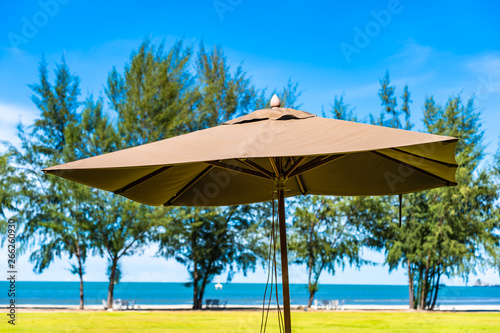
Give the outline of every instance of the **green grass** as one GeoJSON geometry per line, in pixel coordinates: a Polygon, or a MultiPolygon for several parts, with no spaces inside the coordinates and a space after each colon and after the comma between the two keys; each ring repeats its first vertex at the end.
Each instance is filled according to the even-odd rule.
{"type": "MultiPolygon", "coordinates": [[[[184,311],[172,312],[115,312],[111,313],[103,312],[73,312],[17,313],[15,330],[8,324],[4,315],[0,324],[0,332],[8,331],[23,332],[49,332],[54,333],[65,332],[167,332],[205,333],[216,332],[260,332],[260,313],[251,311],[244,312],[240,311],[184,311]]],[[[500,332],[500,313],[449,313],[399,312],[292,312],[292,329],[293,333],[352,332],[500,332]]],[[[276,313],[270,313],[267,333],[278,332],[276,313]]]]}

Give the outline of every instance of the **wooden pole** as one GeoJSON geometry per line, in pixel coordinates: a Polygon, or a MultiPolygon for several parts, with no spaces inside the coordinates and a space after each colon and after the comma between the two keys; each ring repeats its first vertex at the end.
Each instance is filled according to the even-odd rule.
{"type": "Polygon", "coordinates": [[[283,306],[284,304],[284,315],[285,333],[291,333],[290,307],[289,284],[288,268],[287,249],[286,229],[285,218],[284,190],[284,189],[282,184],[278,188],[278,211],[279,219],[280,241],[281,256],[282,276],[283,306]]]}

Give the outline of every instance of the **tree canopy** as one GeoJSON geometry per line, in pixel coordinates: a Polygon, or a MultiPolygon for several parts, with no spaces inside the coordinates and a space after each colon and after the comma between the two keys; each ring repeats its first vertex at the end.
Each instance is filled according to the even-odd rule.
{"type": "MultiPolygon", "coordinates": [[[[0,217],[15,213],[21,227],[19,237],[24,249],[31,249],[30,259],[36,272],[43,272],[58,256],[69,255],[72,272],[80,277],[80,308],[84,307],[83,286],[86,258],[93,253],[107,258],[109,283],[107,305],[112,307],[114,286],[126,272],[122,272],[120,264],[125,257],[142,252],[146,246],[158,243],[158,255],[177,260],[186,266],[193,289],[193,309],[201,308],[206,287],[216,276],[227,272],[229,281],[236,270],[247,272],[268,259],[268,239],[270,235],[271,203],[212,208],[151,208],[118,196],[41,173],[45,167],[147,143],[214,126],[253,110],[266,107],[272,93],[278,92],[284,107],[300,108],[298,84],[289,79],[285,86],[270,91],[256,87],[242,65],[231,68],[221,47],[206,48],[203,42],[196,48],[179,41],[169,47],[146,40],[133,52],[121,71],[113,67],[109,73],[104,96],[81,98],[79,77],[72,74],[63,57],[55,67],[53,80],[44,58],[40,61],[38,82],[31,85],[33,102],[40,112],[39,117],[29,126],[19,125],[20,148],[7,143],[8,149],[0,154],[0,217]]],[[[431,309],[435,307],[443,276],[465,278],[487,266],[499,267],[500,221],[499,206],[500,148],[489,166],[485,161],[485,147],[481,119],[473,98],[463,102],[462,95],[455,95],[442,106],[431,96],[425,100],[422,123],[426,132],[457,137],[457,186],[403,195],[400,218],[398,197],[329,197],[311,196],[296,198],[289,231],[291,253],[296,263],[305,265],[308,271],[309,307],[319,286],[320,275],[325,271],[331,274],[348,264],[356,266],[366,263],[359,255],[364,246],[383,250],[390,270],[402,267],[407,270],[410,308],[431,309]]],[[[410,106],[412,102],[408,85],[404,86],[399,105],[396,87],[392,85],[388,70],[380,81],[381,112],[366,120],[372,124],[409,130],[413,128],[410,106]]],[[[334,118],[351,121],[362,121],[342,96],[335,96],[330,112],[334,118]]]]}

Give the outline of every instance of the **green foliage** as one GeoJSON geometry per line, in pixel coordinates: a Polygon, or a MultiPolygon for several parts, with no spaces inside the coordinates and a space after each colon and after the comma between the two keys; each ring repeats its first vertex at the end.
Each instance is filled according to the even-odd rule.
{"type": "MultiPolygon", "coordinates": [[[[498,188],[492,182],[490,174],[478,166],[484,156],[483,135],[479,116],[472,99],[463,104],[461,98],[457,96],[450,99],[445,107],[438,105],[431,96],[425,101],[423,122],[428,133],[459,137],[456,153],[459,166],[456,173],[457,187],[445,187],[428,191],[404,195],[403,208],[403,227],[399,226],[397,219],[397,201],[390,197],[379,198],[388,213],[382,220],[365,226],[370,234],[368,241],[369,246],[386,249],[386,262],[391,270],[403,265],[407,270],[409,281],[410,308],[431,309],[435,306],[442,276],[460,276],[466,279],[468,275],[487,264],[487,258],[497,256],[499,236],[495,231],[498,226],[491,217],[498,197],[498,188]]],[[[403,104],[400,112],[396,111],[395,87],[391,87],[388,72],[381,82],[380,96],[384,110],[378,119],[371,117],[372,123],[392,127],[410,129],[410,95],[406,85],[402,97],[403,104]],[[399,118],[402,113],[405,117],[405,126],[399,118]],[[389,120],[383,119],[387,113],[393,118],[389,120]]]]}
{"type": "MultiPolygon", "coordinates": [[[[305,264],[307,268],[309,297],[308,307],[311,307],[315,294],[319,288],[319,280],[321,273],[326,270],[334,276],[336,267],[344,268],[346,264],[359,266],[368,262],[360,258],[360,250],[365,244],[365,237],[362,227],[371,224],[382,221],[386,208],[378,198],[364,197],[337,197],[305,196],[297,199],[293,223],[289,235],[289,248],[295,257],[294,262],[300,264],[305,264]]],[[[351,121],[357,121],[354,110],[344,102],[344,96],[336,97],[330,111],[335,119],[351,121]]]]}
{"type": "MultiPolygon", "coordinates": [[[[56,66],[54,83],[50,82],[47,65],[42,58],[39,69],[39,82],[30,86],[33,91],[33,101],[42,113],[30,128],[19,125],[20,149],[11,148],[0,156],[0,215],[5,216],[7,211],[16,213],[22,226],[19,238],[22,243],[34,247],[30,257],[36,272],[43,272],[56,257],[66,254],[77,261],[71,263],[71,273],[78,274],[83,284],[84,265],[88,254],[93,251],[107,258],[109,279],[108,306],[113,302],[113,285],[121,278],[120,262],[123,257],[141,252],[147,242],[157,240],[160,244],[159,254],[175,259],[187,266],[193,287],[193,308],[201,308],[205,287],[215,276],[227,271],[229,279],[237,269],[247,271],[254,268],[259,258],[266,259],[271,211],[271,203],[235,207],[174,209],[147,207],[115,195],[92,189],[56,177],[41,175],[40,170],[48,166],[142,144],[217,125],[255,109],[267,107],[271,94],[255,88],[241,65],[232,71],[221,48],[215,47],[207,51],[201,43],[196,55],[179,40],[168,50],[163,43],[157,46],[146,40],[132,54],[122,73],[115,68],[109,73],[106,92],[111,112],[117,112],[116,122],[112,120],[102,98],[80,101],[79,78],[71,74],[64,60],[56,66]]],[[[311,300],[318,288],[319,275],[325,270],[331,273],[347,264],[358,266],[364,262],[358,254],[363,245],[385,250],[390,270],[403,265],[408,269],[411,303],[413,307],[432,308],[437,300],[441,276],[466,276],[488,262],[498,263],[499,229],[498,203],[500,168],[500,151],[490,172],[479,166],[484,156],[483,134],[479,114],[472,99],[463,104],[459,95],[450,99],[444,108],[429,97],[425,103],[423,124],[428,132],[457,137],[458,186],[405,195],[403,210],[404,222],[401,228],[398,223],[397,202],[394,197],[340,198],[304,197],[296,201],[293,226],[290,230],[290,247],[296,262],[307,265],[311,300]]],[[[396,88],[391,86],[388,71],[382,80],[379,94],[384,108],[378,117],[371,116],[370,123],[411,130],[410,113],[411,96],[406,85],[401,96],[401,108],[397,108],[396,88]]],[[[300,108],[298,85],[290,81],[279,92],[283,107],[300,108]]],[[[353,109],[344,102],[344,96],[336,97],[330,111],[336,119],[358,121],[353,109]]]]}
{"type": "MultiPolygon", "coordinates": [[[[83,123],[86,128],[96,128],[95,119],[102,118],[102,133],[95,133],[90,139],[100,143],[100,148],[86,152],[87,156],[156,141],[180,134],[190,129],[190,119],[194,115],[199,95],[189,68],[192,52],[191,48],[186,48],[180,40],[167,51],[163,43],[156,47],[147,39],[131,55],[130,62],[125,65],[123,75],[114,68],[109,75],[106,92],[111,107],[118,115],[116,132],[109,124],[109,120],[104,118],[101,101],[93,105],[92,111],[83,115],[83,123]],[[101,142],[102,137],[108,140],[101,142]]],[[[120,276],[119,263],[121,258],[141,251],[142,247],[152,236],[157,226],[169,219],[168,209],[148,207],[107,193],[99,193],[100,202],[97,206],[94,226],[96,230],[92,241],[100,254],[108,258],[108,275],[110,280],[108,294],[108,308],[113,304],[113,285],[118,282],[120,276]]]]}
{"type": "Polygon", "coordinates": [[[118,128],[120,148],[130,147],[167,138],[189,130],[189,123],[185,120],[193,114],[198,96],[192,75],[189,70],[189,63],[192,53],[191,48],[185,48],[180,40],[170,50],[166,50],[164,44],[157,46],[153,45],[147,40],[142,43],[137,51],[132,52],[130,63],[125,65],[124,73],[120,74],[115,67],[109,74],[106,93],[110,101],[111,108],[118,113],[118,128]]]}
{"type": "MultiPolygon", "coordinates": [[[[22,125],[18,125],[18,134],[21,141],[21,150],[11,147],[13,162],[18,167],[13,177],[17,190],[17,198],[16,207],[22,228],[18,238],[22,244],[39,245],[31,252],[30,261],[35,264],[34,270],[39,273],[46,269],[54,259],[65,253],[71,258],[75,257],[81,284],[83,281],[83,268],[87,255],[90,230],[87,222],[88,218],[90,190],[82,185],[67,182],[59,178],[43,175],[40,169],[77,158],[76,150],[70,139],[79,121],[78,116],[79,79],[71,74],[63,58],[60,64],[56,65],[54,84],[50,83],[47,65],[43,58],[39,67],[40,82],[29,86],[33,92],[32,100],[41,112],[40,116],[27,131],[22,125]]],[[[79,304],[83,309],[83,294],[79,304]]]]}
{"type": "Polygon", "coordinates": [[[169,257],[174,257],[179,262],[186,265],[191,277],[191,284],[194,290],[193,299],[193,309],[201,309],[205,287],[217,275],[221,274],[224,270],[229,269],[228,280],[231,280],[232,273],[240,267],[244,272],[255,267],[256,258],[248,235],[252,230],[253,225],[249,217],[249,206],[233,206],[218,208],[188,208],[176,209],[176,213],[170,222],[165,225],[164,232],[157,234],[160,244],[160,254],[169,257]]]}
{"type": "Polygon", "coordinates": [[[196,79],[199,95],[199,99],[194,117],[191,120],[195,127],[190,130],[194,130],[212,127],[220,124],[228,120],[241,115],[248,110],[254,105],[255,97],[255,91],[242,67],[238,66],[234,73],[231,73],[225,55],[220,47],[214,47],[211,51],[207,52],[202,42],[199,48],[196,61],[196,79]]]}
{"type": "Polygon", "coordinates": [[[293,254],[295,263],[306,265],[308,274],[308,287],[310,295],[308,307],[312,304],[316,292],[319,288],[318,282],[321,273],[325,270],[334,275],[337,267],[344,268],[346,264],[359,266],[366,262],[360,258],[360,251],[363,244],[363,236],[360,230],[361,221],[368,216],[361,216],[372,212],[365,209],[364,201],[371,198],[338,198],[310,195],[300,197],[296,202],[294,217],[289,238],[289,249],[293,254]]]}
{"type": "Polygon", "coordinates": [[[18,206],[25,230],[20,236],[20,240],[28,240],[37,235],[52,235],[53,237],[39,237],[40,249],[31,255],[30,260],[35,262],[35,266],[40,272],[48,266],[53,258],[48,251],[58,256],[63,252],[67,252],[70,256],[75,255],[81,256],[84,262],[87,233],[84,226],[86,219],[84,212],[80,209],[79,202],[84,201],[89,191],[83,186],[76,184],[68,184],[63,180],[41,174],[41,169],[57,163],[62,163],[66,158],[75,158],[74,149],[66,143],[69,134],[76,124],[78,103],[77,98],[79,94],[79,81],[77,77],[71,75],[63,58],[61,64],[57,65],[55,72],[56,79],[54,86],[49,82],[47,64],[42,60],[39,67],[40,83],[30,86],[34,92],[32,99],[41,111],[41,118],[36,120],[30,132],[26,133],[23,127],[19,125],[19,135],[22,145],[22,150],[16,151],[15,162],[20,166],[21,174],[18,179],[19,185],[21,190],[19,194],[24,197],[24,205],[18,206]]]}
{"type": "Polygon", "coordinates": [[[411,112],[410,111],[410,103],[412,103],[412,101],[410,98],[410,94],[408,89],[408,85],[405,85],[404,89],[403,94],[401,98],[403,102],[401,109],[401,113],[404,114],[405,120],[405,125],[401,127],[407,130],[411,130],[413,126],[410,121],[411,112]]]}
{"type": "Polygon", "coordinates": [[[387,252],[386,260],[392,270],[402,263],[407,267],[410,284],[410,303],[413,308],[431,309],[435,306],[442,276],[460,276],[466,279],[468,275],[487,263],[486,255],[495,256],[495,248],[498,244],[499,238],[494,232],[496,226],[491,217],[498,197],[497,187],[493,185],[490,175],[485,170],[478,167],[483,155],[483,135],[479,116],[472,99],[464,105],[458,95],[450,99],[444,108],[437,104],[431,96],[426,100],[423,121],[429,133],[445,135],[459,138],[456,151],[459,166],[456,173],[458,187],[446,187],[404,196],[403,214],[406,218],[403,228],[398,229],[393,222],[387,229],[385,248],[387,252]]]}
{"type": "MultiPolygon", "coordinates": [[[[17,210],[16,209],[15,202],[17,197],[16,192],[15,173],[15,169],[12,165],[12,151],[8,151],[4,153],[0,153],[0,217],[5,218],[7,210],[13,213],[17,210]]],[[[7,224],[1,223],[0,231],[4,231],[1,227],[7,224]]],[[[2,232],[2,239],[5,234],[2,232]]]]}
{"type": "Polygon", "coordinates": [[[331,105],[331,109],[330,111],[335,119],[350,121],[356,122],[358,121],[356,116],[354,113],[354,108],[352,108],[344,102],[344,97],[343,95],[339,97],[335,96],[334,101],[335,102],[331,105]]]}
{"type": "MultiPolygon", "coordinates": [[[[165,230],[157,236],[160,243],[160,254],[166,257],[174,257],[186,266],[190,274],[193,288],[193,309],[201,308],[205,287],[217,275],[228,269],[229,279],[234,271],[241,268],[244,272],[254,267],[258,257],[263,258],[265,252],[258,236],[259,229],[257,223],[250,223],[250,216],[243,217],[252,209],[245,206],[212,208],[186,208],[172,210],[165,222],[165,230]]],[[[209,52],[201,43],[195,62],[196,107],[194,111],[188,115],[184,125],[190,131],[197,130],[219,125],[228,120],[260,107],[267,107],[266,91],[256,91],[240,65],[233,73],[221,48],[215,47],[209,52]]],[[[284,105],[291,106],[296,103],[297,85],[290,82],[283,90],[284,105]]]]}
{"type": "Polygon", "coordinates": [[[384,78],[380,80],[381,87],[378,94],[380,98],[383,109],[379,117],[376,118],[372,115],[370,115],[370,121],[372,124],[395,128],[411,129],[413,125],[410,122],[410,109],[409,105],[411,102],[410,95],[407,84],[405,87],[401,98],[403,103],[401,110],[397,110],[397,100],[395,94],[395,86],[391,86],[389,73],[387,70],[384,78]],[[403,114],[405,118],[405,126],[402,121],[400,118],[403,114]],[[390,119],[385,119],[387,115],[390,119]]]}

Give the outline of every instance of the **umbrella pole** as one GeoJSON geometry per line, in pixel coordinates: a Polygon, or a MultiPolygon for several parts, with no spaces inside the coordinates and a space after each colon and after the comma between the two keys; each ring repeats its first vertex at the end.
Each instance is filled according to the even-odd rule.
{"type": "Polygon", "coordinates": [[[286,229],[285,218],[284,190],[283,186],[278,186],[278,213],[279,219],[280,241],[281,256],[282,276],[282,289],[283,295],[284,315],[285,333],[291,333],[290,307],[289,286],[288,266],[287,251],[286,229]]]}

